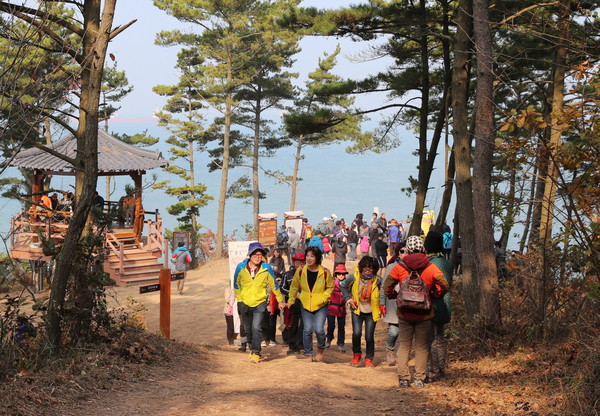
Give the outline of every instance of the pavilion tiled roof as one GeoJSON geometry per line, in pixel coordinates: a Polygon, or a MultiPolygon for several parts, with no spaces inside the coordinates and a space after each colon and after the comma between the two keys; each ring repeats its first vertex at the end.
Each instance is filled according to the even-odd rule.
{"type": "MultiPolygon", "coordinates": [[[[168,166],[168,161],[163,158],[160,151],[143,149],[128,144],[114,137],[102,130],[98,130],[98,159],[99,173],[118,173],[149,170],[155,168],[168,166]]],[[[10,164],[18,167],[35,170],[58,172],[74,172],[73,166],[66,161],[37,148],[30,148],[19,152],[14,158],[10,164]]],[[[70,134],[47,146],[52,149],[71,158],[76,158],[76,138],[70,134]]]]}

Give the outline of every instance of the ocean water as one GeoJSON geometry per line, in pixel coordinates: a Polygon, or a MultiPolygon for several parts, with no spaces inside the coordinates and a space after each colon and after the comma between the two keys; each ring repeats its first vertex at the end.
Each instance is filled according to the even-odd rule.
{"type": "MultiPolygon", "coordinates": [[[[299,175],[302,179],[298,186],[296,210],[302,210],[313,226],[333,214],[350,222],[358,212],[368,219],[374,211],[385,212],[388,219],[405,219],[412,215],[415,199],[399,190],[409,185],[409,176],[417,176],[417,157],[413,154],[417,146],[416,134],[407,131],[403,134],[400,146],[383,154],[368,153],[359,155],[348,154],[344,150],[350,143],[341,143],[318,147],[305,148],[304,158],[300,163],[299,175]]],[[[207,154],[197,156],[196,179],[207,186],[207,193],[215,198],[200,212],[200,222],[205,228],[216,231],[220,172],[208,173],[206,166],[209,161],[207,154]]],[[[290,208],[291,188],[287,185],[277,183],[261,174],[260,189],[266,193],[266,199],[260,201],[260,212],[265,213],[277,212],[280,225],[284,214],[290,208]]],[[[252,224],[252,206],[235,199],[229,199],[226,204],[225,231],[228,236],[237,231],[238,238],[244,238],[242,224],[252,224]]],[[[177,224],[176,218],[167,213],[166,207],[176,201],[161,190],[146,189],[144,193],[143,204],[147,211],[159,209],[166,228],[173,229],[177,224]]],[[[426,209],[438,210],[443,192],[444,164],[442,152],[437,158],[427,198],[426,209]]],[[[286,148],[278,151],[274,157],[262,159],[260,163],[266,170],[279,170],[291,176],[294,163],[295,148],[286,148]]],[[[148,129],[150,134],[166,139],[166,132],[155,125],[144,123],[115,124],[111,126],[111,131],[130,134],[148,129]]],[[[5,198],[0,200],[0,232],[5,237],[9,230],[10,220],[21,208],[19,203],[5,198]]],[[[55,176],[52,181],[52,188],[68,190],[73,183],[73,177],[55,176]]],[[[132,182],[129,178],[117,177],[114,193],[110,200],[118,200],[123,194],[125,184],[132,182]]],[[[161,180],[170,179],[176,182],[178,178],[157,168],[143,176],[147,179],[155,172],[161,180]]],[[[251,175],[250,168],[235,168],[230,173],[229,184],[243,174],[251,175]]],[[[161,141],[155,147],[162,151],[163,157],[168,158],[168,145],[161,141]]],[[[104,197],[105,189],[104,178],[100,177],[97,189],[104,197]]],[[[5,177],[18,175],[17,169],[10,169],[3,173],[5,177]]]]}

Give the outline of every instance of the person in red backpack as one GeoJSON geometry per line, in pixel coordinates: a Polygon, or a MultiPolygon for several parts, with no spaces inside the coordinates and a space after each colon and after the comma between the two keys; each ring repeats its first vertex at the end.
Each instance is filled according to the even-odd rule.
{"type": "Polygon", "coordinates": [[[346,306],[340,286],[341,282],[345,280],[348,275],[348,272],[344,264],[338,264],[335,268],[333,273],[334,279],[334,289],[329,300],[327,323],[326,348],[329,348],[334,337],[336,322],[337,321],[338,332],[337,343],[339,352],[345,352],[345,336],[346,306]]]}
{"type": "MultiPolygon", "coordinates": [[[[429,352],[428,347],[428,340],[432,325],[432,319],[434,315],[434,310],[432,306],[428,309],[397,308],[399,320],[399,345],[397,353],[397,366],[399,385],[401,389],[408,388],[410,383],[410,374],[408,364],[410,350],[414,340],[415,362],[415,370],[413,386],[417,388],[424,387],[429,352]]],[[[383,289],[387,297],[392,299],[403,295],[395,291],[395,286],[399,284],[402,292],[402,284],[405,279],[414,277],[422,279],[429,291],[428,295],[434,298],[441,298],[448,289],[448,282],[440,269],[432,263],[424,252],[424,246],[423,239],[418,236],[409,236],[406,242],[406,249],[408,253],[403,259],[403,263],[395,265],[387,276],[383,284],[383,289]]]]}

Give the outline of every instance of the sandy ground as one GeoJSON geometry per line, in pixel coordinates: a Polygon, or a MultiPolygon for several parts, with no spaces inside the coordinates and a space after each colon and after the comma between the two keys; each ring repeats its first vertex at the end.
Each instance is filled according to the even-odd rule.
{"type": "MultiPolygon", "coordinates": [[[[383,338],[387,332],[387,324],[378,324],[378,344],[376,349],[375,368],[354,368],[347,365],[351,357],[351,321],[347,318],[347,353],[342,353],[333,348],[326,351],[324,363],[309,363],[300,355],[286,356],[287,347],[282,345],[263,348],[264,361],[259,364],[250,363],[248,354],[237,351],[237,346],[226,345],[223,291],[228,283],[229,275],[227,260],[210,263],[188,274],[183,295],[175,294],[175,283],[172,283],[171,338],[183,342],[199,345],[206,358],[174,372],[163,370],[156,380],[142,382],[147,388],[117,393],[104,410],[96,409],[101,413],[127,415],[158,414],[163,415],[210,415],[243,413],[248,415],[313,414],[338,414],[369,415],[373,414],[416,415],[448,414],[448,409],[443,403],[429,400],[428,395],[439,389],[431,389],[425,396],[422,391],[410,390],[398,401],[396,368],[383,363],[385,352],[383,338]]],[[[115,301],[126,305],[128,297],[146,306],[145,316],[149,330],[159,331],[159,292],[140,295],[137,288],[115,288],[115,301]]],[[[331,261],[326,260],[323,265],[331,267],[331,261]]],[[[279,330],[276,338],[281,341],[279,330]]],[[[349,267],[357,264],[348,262],[349,267]]]]}
{"type": "MultiPolygon", "coordinates": [[[[183,296],[172,295],[171,338],[191,344],[197,352],[152,367],[132,382],[100,387],[93,393],[82,392],[80,400],[63,404],[58,410],[54,407],[41,410],[37,415],[121,415],[126,416],[149,415],[353,415],[524,415],[539,415],[547,413],[535,412],[537,405],[530,399],[526,401],[521,397],[527,386],[515,384],[514,368],[500,368],[493,363],[482,370],[477,363],[451,362],[447,378],[421,389],[397,390],[396,368],[384,364],[386,324],[381,322],[377,325],[375,368],[352,367],[347,364],[351,358],[351,321],[347,318],[347,353],[327,349],[324,363],[312,363],[297,355],[287,356],[285,346],[271,346],[262,349],[266,360],[258,364],[251,363],[247,353],[238,352],[237,347],[226,345],[223,292],[229,278],[227,260],[210,263],[189,273],[183,296]]],[[[131,298],[148,308],[144,313],[149,330],[158,331],[159,292],[138,295],[138,288],[115,288],[113,304],[127,304],[131,298]]],[[[330,260],[324,266],[331,267],[330,260]]],[[[544,395],[538,392],[536,398],[544,395]]]]}

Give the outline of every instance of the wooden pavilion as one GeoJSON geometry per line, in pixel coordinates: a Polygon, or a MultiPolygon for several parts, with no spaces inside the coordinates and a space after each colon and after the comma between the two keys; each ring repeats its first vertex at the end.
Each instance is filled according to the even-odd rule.
{"type": "MultiPolygon", "coordinates": [[[[163,234],[162,220],[158,211],[145,211],[142,205],[142,177],[146,170],[168,166],[168,162],[164,159],[159,151],[143,149],[124,143],[100,129],[98,135],[98,176],[118,176],[127,175],[131,177],[135,190],[135,205],[133,224],[116,224],[108,229],[105,235],[106,260],[103,267],[117,285],[124,286],[157,283],[161,266],[157,259],[163,259],[168,249],[163,234]]],[[[33,171],[34,177],[32,191],[34,204],[28,211],[24,210],[11,220],[10,256],[14,258],[29,260],[32,264],[39,289],[41,289],[43,279],[51,267],[52,258],[44,254],[39,239],[40,235],[47,240],[60,244],[66,233],[72,212],[67,209],[57,208],[53,210],[40,209],[39,201],[43,192],[43,181],[49,175],[75,176],[75,170],[68,162],[38,148],[32,148],[18,152],[10,164],[17,167],[33,171]]],[[[74,158],[76,151],[76,138],[71,134],[49,145],[56,152],[74,158]]],[[[104,211],[118,202],[105,201],[104,211]]]]}

